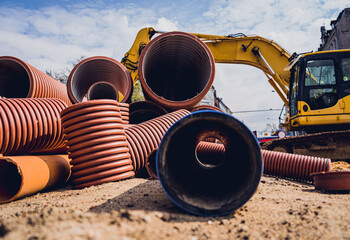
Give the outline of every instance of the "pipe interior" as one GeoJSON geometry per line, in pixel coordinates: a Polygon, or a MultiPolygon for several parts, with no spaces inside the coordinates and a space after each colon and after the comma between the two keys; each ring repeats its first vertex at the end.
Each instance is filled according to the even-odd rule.
{"type": "Polygon", "coordinates": [[[21,185],[22,179],[19,171],[17,167],[14,163],[10,162],[5,159],[0,159],[0,202],[3,202],[8,200],[12,198],[19,192],[21,185]]]}
{"type": "Polygon", "coordinates": [[[106,82],[98,82],[90,87],[88,91],[87,98],[89,100],[103,99],[107,99],[118,100],[118,93],[114,86],[106,82]]]}
{"type": "Polygon", "coordinates": [[[167,143],[167,147],[164,153],[159,153],[157,166],[165,160],[163,177],[166,179],[161,183],[169,186],[168,190],[171,196],[175,196],[187,205],[193,206],[207,210],[219,209],[223,212],[230,209],[234,206],[239,207],[247,201],[255,191],[261,175],[261,165],[255,154],[259,145],[253,146],[248,138],[240,132],[237,126],[229,126],[222,120],[210,120],[198,119],[198,120],[180,127],[171,137],[167,143]],[[214,136],[224,144],[225,150],[220,161],[213,164],[213,167],[204,167],[198,161],[196,154],[196,148],[201,139],[214,136]]]}
{"type": "Polygon", "coordinates": [[[203,91],[207,84],[209,83],[211,75],[211,63],[210,58],[206,49],[193,39],[186,36],[179,35],[175,35],[162,38],[152,44],[144,55],[142,67],[143,73],[143,77],[151,90],[157,95],[171,101],[184,101],[193,98],[203,91]]]}
{"type": "Polygon", "coordinates": [[[163,115],[165,113],[162,113],[155,111],[151,109],[143,109],[145,110],[140,110],[134,111],[129,113],[129,120],[130,124],[136,124],[148,121],[149,120],[156,118],[163,115]]]}
{"type": "Polygon", "coordinates": [[[129,79],[128,79],[126,74],[120,66],[114,62],[104,59],[92,59],[92,60],[85,62],[78,67],[73,74],[71,82],[72,92],[75,98],[80,102],[82,102],[88,91],[90,87],[94,84],[98,82],[108,82],[124,96],[128,92],[130,85],[129,79]]]}
{"type": "Polygon", "coordinates": [[[25,98],[28,96],[30,89],[30,81],[29,76],[27,72],[23,66],[19,63],[12,60],[2,59],[0,62],[0,96],[11,98],[25,98]]]}
{"type": "Polygon", "coordinates": [[[223,163],[224,158],[225,148],[223,144],[219,144],[214,142],[220,142],[220,139],[219,139],[215,137],[206,137],[203,139],[201,139],[200,143],[198,143],[195,150],[195,154],[197,162],[205,168],[213,168],[217,167],[221,164],[223,163]],[[214,141],[213,143],[204,141],[202,141],[207,139],[214,141]],[[211,143],[214,147],[210,149],[209,148],[211,143]],[[214,145],[219,145],[220,149],[219,149],[214,145]],[[209,146],[207,147],[204,146],[209,146]]]}

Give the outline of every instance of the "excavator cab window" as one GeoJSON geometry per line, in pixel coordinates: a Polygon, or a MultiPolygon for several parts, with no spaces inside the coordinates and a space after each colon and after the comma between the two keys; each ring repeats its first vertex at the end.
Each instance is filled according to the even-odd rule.
{"type": "Polygon", "coordinates": [[[349,82],[350,80],[350,58],[343,58],[341,62],[342,64],[343,80],[345,82],[349,82]]]}
{"type": "Polygon", "coordinates": [[[340,96],[343,97],[350,95],[350,58],[348,57],[344,58],[341,58],[342,79],[340,86],[340,96]]]}
{"type": "Polygon", "coordinates": [[[290,116],[293,116],[297,114],[298,112],[298,98],[297,100],[298,95],[299,77],[299,71],[300,67],[299,64],[296,64],[291,70],[290,89],[291,89],[290,94],[290,116]]]}
{"type": "Polygon", "coordinates": [[[326,108],[333,106],[337,103],[338,99],[334,61],[331,59],[323,59],[321,60],[310,60],[306,62],[304,88],[303,94],[304,100],[310,106],[311,110],[314,110],[326,108]]]}

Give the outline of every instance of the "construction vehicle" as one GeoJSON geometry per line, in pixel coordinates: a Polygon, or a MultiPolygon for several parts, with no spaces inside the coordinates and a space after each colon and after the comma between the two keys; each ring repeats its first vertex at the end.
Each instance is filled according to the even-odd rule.
{"type": "MultiPolygon", "coordinates": [[[[216,63],[247,64],[262,70],[267,77],[268,81],[281,98],[288,110],[285,121],[282,125],[287,131],[304,131],[309,134],[269,141],[262,146],[264,149],[323,157],[328,157],[334,160],[350,160],[350,49],[299,54],[295,53],[291,54],[275,42],[259,36],[248,36],[241,34],[222,36],[191,33],[203,41],[209,48],[214,58],[216,63]]],[[[125,55],[121,62],[129,69],[134,82],[138,80],[138,60],[143,49],[149,42],[154,34],[164,34],[152,28],[145,28],[140,30],[131,48],[125,55]]]]}

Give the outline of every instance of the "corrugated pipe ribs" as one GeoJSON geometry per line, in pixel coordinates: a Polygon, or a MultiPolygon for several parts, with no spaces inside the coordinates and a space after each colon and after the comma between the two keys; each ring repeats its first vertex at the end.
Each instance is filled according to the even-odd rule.
{"type": "Polygon", "coordinates": [[[110,100],[92,100],[71,106],[61,112],[62,124],[67,144],[67,149],[69,156],[72,160],[72,181],[76,188],[81,188],[106,182],[115,181],[131,177],[140,171],[145,165],[146,158],[153,149],[157,148],[164,134],[171,125],[178,120],[190,112],[186,110],[180,110],[134,126],[128,127],[124,130],[124,126],[122,116],[120,112],[121,104],[116,101],[110,100]]]}
{"type": "Polygon", "coordinates": [[[60,117],[60,112],[67,107],[66,103],[59,99],[51,98],[12,98],[14,99],[0,98],[0,152],[4,155],[16,155],[58,149],[65,146],[60,117]]]}
{"type": "Polygon", "coordinates": [[[129,150],[118,102],[113,100],[92,100],[87,102],[79,103],[67,108],[61,112],[61,116],[63,129],[67,143],[67,149],[69,156],[72,160],[72,181],[76,188],[81,188],[89,186],[128,178],[135,175],[134,168],[130,157],[129,150]]]}
{"type": "Polygon", "coordinates": [[[72,103],[77,103],[82,102],[85,98],[96,99],[101,98],[101,94],[105,94],[104,98],[107,98],[107,91],[108,93],[108,98],[114,98],[118,97],[118,102],[127,102],[131,96],[132,88],[132,82],[130,74],[126,68],[118,61],[108,57],[100,56],[96,56],[85,59],[77,64],[70,73],[67,84],[68,94],[72,103]],[[117,91],[117,97],[114,91],[117,91]]]}
{"type": "Polygon", "coordinates": [[[156,167],[158,176],[164,190],[172,201],[184,210],[194,214],[208,216],[226,215],[236,210],[249,200],[256,190],[260,180],[262,172],[262,158],[259,145],[255,137],[245,125],[231,116],[226,114],[215,111],[198,111],[187,116],[181,119],[171,126],[164,136],[159,146],[156,158],[156,167]],[[201,142],[208,137],[213,137],[217,139],[221,142],[225,149],[223,156],[216,162],[208,161],[204,158],[200,158],[196,153],[196,149],[201,142]]]}
{"type": "MultiPolygon", "coordinates": [[[[262,153],[264,161],[264,174],[271,175],[299,180],[308,181],[312,181],[312,176],[309,174],[316,172],[326,172],[330,171],[331,164],[331,160],[326,158],[321,158],[317,157],[294,154],[270,151],[268,150],[262,150],[262,153]]],[[[196,152],[200,158],[209,159],[205,161],[217,162],[224,155],[225,151],[224,145],[215,143],[204,142],[202,141],[198,146],[196,152]]]]}
{"type": "Polygon", "coordinates": [[[210,89],[214,80],[215,70],[215,66],[214,59],[208,47],[198,38],[191,34],[180,32],[168,32],[157,37],[150,41],[142,52],[139,61],[138,69],[141,85],[146,98],[159,104],[166,108],[173,109],[189,109],[198,104],[210,89]]]}
{"type": "Polygon", "coordinates": [[[27,63],[17,58],[10,56],[2,56],[0,59],[0,96],[8,98],[58,98],[64,101],[68,105],[72,105],[68,97],[67,90],[66,86],[58,81],[45,74],[27,63]]]}
{"type": "Polygon", "coordinates": [[[313,181],[313,177],[309,174],[316,172],[329,172],[331,165],[331,159],[309,156],[294,154],[270,151],[266,150],[261,150],[264,158],[264,173],[266,174],[295,179],[300,180],[313,181]]]}
{"type": "Polygon", "coordinates": [[[145,167],[147,159],[149,155],[154,149],[158,148],[160,142],[163,136],[170,127],[178,120],[190,113],[188,110],[179,110],[161,116],[139,124],[126,128],[125,130],[129,147],[132,160],[135,168],[135,172],[137,173],[145,167]]]}

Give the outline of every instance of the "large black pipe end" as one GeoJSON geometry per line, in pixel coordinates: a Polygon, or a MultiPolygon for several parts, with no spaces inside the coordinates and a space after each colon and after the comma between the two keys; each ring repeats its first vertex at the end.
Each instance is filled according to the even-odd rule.
{"type": "Polygon", "coordinates": [[[198,111],[187,116],[176,122],[167,132],[164,136],[160,144],[157,155],[157,173],[164,190],[172,201],[181,208],[193,214],[205,216],[216,216],[229,214],[239,208],[250,199],[257,189],[262,173],[263,168],[262,157],[259,145],[255,137],[245,125],[231,116],[226,114],[215,111],[198,111]],[[201,159],[197,156],[196,148],[200,141],[208,137],[215,137],[225,146],[225,153],[220,161],[214,161],[210,162],[206,159],[201,159]]]}

